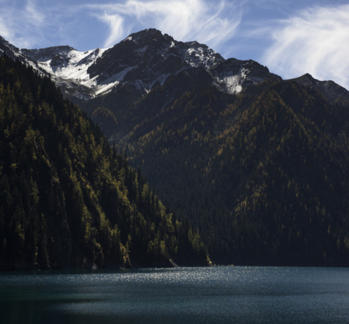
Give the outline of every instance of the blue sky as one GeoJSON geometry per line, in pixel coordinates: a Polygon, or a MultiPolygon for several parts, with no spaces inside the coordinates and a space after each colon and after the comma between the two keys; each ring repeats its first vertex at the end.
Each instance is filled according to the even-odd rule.
{"type": "Polygon", "coordinates": [[[214,1],[200,0],[79,0],[0,0],[0,35],[19,48],[41,48],[58,45],[69,45],[80,51],[90,50],[99,47],[104,48],[112,46],[132,33],[151,27],[156,28],[180,41],[196,41],[206,44],[226,58],[252,59],[268,67],[270,71],[279,75],[286,79],[296,77],[308,73],[321,80],[332,80],[349,89],[349,0],[218,0],[214,1]]]}

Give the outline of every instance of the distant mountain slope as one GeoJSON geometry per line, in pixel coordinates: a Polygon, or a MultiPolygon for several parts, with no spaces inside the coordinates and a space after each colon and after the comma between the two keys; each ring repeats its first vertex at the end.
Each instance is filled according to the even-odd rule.
{"type": "Polygon", "coordinates": [[[289,81],[295,81],[302,84],[316,89],[320,92],[332,103],[339,102],[343,101],[349,103],[349,91],[332,81],[320,81],[315,79],[308,73],[300,77],[289,81]]]}
{"type": "Polygon", "coordinates": [[[25,61],[25,55],[22,54],[20,49],[11,44],[2,37],[0,35],[0,55],[6,54],[8,56],[15,60],[16,59],[18,59],[22,61],[25,61]]]}
{"type": "MultiPolygon", "coordinates": [[[[317,90],[292,82],[275,82],[271,80],[250,87],[237,96],[223,93],[214,88],[194,88],[152,118],[144,119],[119,145],[127,147],[127,153],[133,166],[142,166],[151,184],[158,186],[161,198],[175,209],[179,217],[192,219],[207,244],[213,261],[220,263],[278,265],[349,265],[349,227],[348,182],[349,178],[348,159],[348,117],[349,107],[338,103],[334,105],[327,101],[317,90]]],[[[150,98],[160,98],[165,86],[137,103],[135,110],[148,111],[155,104],[150,98]]]]}
{"type": "Polygon", "coordinates": [[[40,78],[34,70],[4,55],[0,60],[0,270],[63,268],[76,267],[141,266],[171,266],[171,262],[189,265],[209,265],[207,251],[197,231],[180,222],[166,209],[141,175],[130,167],[124,157],[111,148],[99,129],[85,115],[79,108],[64,98],[49,78],[40,78]]]}

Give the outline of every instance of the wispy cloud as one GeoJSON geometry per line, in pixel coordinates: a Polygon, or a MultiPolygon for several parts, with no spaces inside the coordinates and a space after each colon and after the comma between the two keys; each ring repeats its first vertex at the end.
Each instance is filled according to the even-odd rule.
{"type": "Polygon", "coordinates": [[[30,48],[51,46],[64,44],[67,45],[74,41],[78,41],[81,34],[88,33],[85,31],[81,31],[81,27],[84,23],[84,16],[90,15],[79,6],[69,4],[51,3],[40,0],[24,0],[18,1],[0,0],[1,5],[0,14],[0,34],[14,45],[20,48],[30,48]]]}
{"type": "Polygon", "coordinates": [[[349,5],[343,5],[335,8],[327,7],[318,7],[302,11],[298,15],[279,22],[281,24],[273,31],[271,31],[273,42],[272,46],[266,51],[262,60],[272,71],[283,76],[285,78],[291,78],[299,76],[307,72],[319,79],[331,79],[349,89],[349,5]]]}
{"type": "Polygon", "coordinates": [[[176,40],[196,40],[200,42],[206,43],[213,47],[217,46],[221,43],[231,38],[235,33],[241,20],[241,10],[230,2],[222,0],[218,3],[212,3],[208,1],[200,0],[169,0],[165,2],[158,0],[143,1],[139,0],[126,0],[125,2],[117,4],[99,5],[89,5],[100,20],[108,24],[110,29],[110,34],[104,43],[106,47],[113,45],[127,36],[134,26],[136,20],[138,29],[143,28],[154,27],[173,36],[176,40]]]}
{"type": "Polygon", "coordinates": [[[114,44],[124,37],[124,30],[123,23],[124,25],[124,20],[120,15],[116,14],[111,14],[113,15],[107,14],[106,11],[103,15],[99,15],[98,18],[109,26],[110,30],[110,34],[105,42],[107,48],[108,47],[114,44]]]}
{"type": "Polygon", "coordinates": [[[8,28],[6,23],[3,18],[0,17],[0,34],[2,37],[9,38],[10,34],[11,34],[8,28]]]}
{"type": "Polygon", "coordinates": [[[104,39],[104,44],[99,46],[110,47],[123,39],[133,32],[152,27],[169,34],[177,40],[186,41],[195,40],[208,45],[218,51],[223,50],[225,44],[237,33],[242,17],[242,5],[235,0],[221,0],[214,2],[207,0],[132,0],[104,1],[104,3],[89,1],[90,4],[50,3],[40,0],[22,0],[20,3],[16,1],[0,0],[2,4],[0,11],[0,34],[16,46],[21,48],[25,47],[31,48],[45,44],[44,46],[55,45],[62,42],[70,45],[81,44],[82,39],[88,39],[92,23],[97,27],[92,31],[96,37],[104,39]],[[101,26],[108,29],[108,34],[98,34],[94,30],[106,31],[101,26]],[[98,21],[103,23],[98,25],[98,21]]]}
{"type": "Polygon", "coordinates": [[[42,28],[46,18],[43,12],[36,4],[34,0],[27,0],[22,8],[15,7],[15,2],[10,2],[6,1],[1,4],[0,29],[0,34],[18,47],[28,47],[37,42],[42,36],[42,28]]]}
{"type": "Polygon", "coordinates": [[[46,18],[45,15],[36,4],[33,0],[29,0],[26,5],[24,11],[24,16],[26,17],[27,23],[30,16],[30,20],[29,22],[34,26],[38,28],[40,28],[45,21],[46,18]]]}

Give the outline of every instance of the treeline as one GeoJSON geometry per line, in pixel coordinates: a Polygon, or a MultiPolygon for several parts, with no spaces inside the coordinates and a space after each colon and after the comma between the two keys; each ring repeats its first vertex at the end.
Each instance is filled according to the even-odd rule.
{"type": "MultiPolygon", "coordinates": [[[[251,86],[237,96],[224,94],[213,88],[200,89],[196,88],[177,99],[174,103],[136,126],[130,134],[127,145],[130,161],[136,166],[141,166],[151,183],[159,189],[161,199],[175,209],[179,218],[184,219],[189,218],[199,229],[214,262],[227,264],[276,265],[349,265],[349,261],[348,138],[348,106],[344,103],[331,104],[318,91],[293,82],[268,80],[258,85],[251,86]]],[[[136,105],[139,111],[146,109],[149,98],[145,97],[136,105]]],[[[158,92],[166,91],[166,84],[158,92]]]]}
{"type": "MultiPolygon", "coordinates": [[[[50,79],[41,77],[31,68],[2,55],[0,59],[0,270],[46,268],[123,266],[169,266],[171,261],[179,264],[194,265],[208,265],[210,261],[206,247],[202,242],[198,231],[190,227],[187,222],[179,221],[161,202],[142,176],[140,170],[136,171],[130,167],[125,156],[118,153],[115,147],[111,147],[99,128],[75,105],[65,99],[50,79]]],[[[99,111],[100,115],[105,118],[105,112],[99,111]]]]}

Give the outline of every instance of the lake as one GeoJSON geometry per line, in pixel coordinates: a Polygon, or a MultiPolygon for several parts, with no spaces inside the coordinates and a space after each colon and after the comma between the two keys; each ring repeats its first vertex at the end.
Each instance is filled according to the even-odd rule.
{"type": "Polygon", "coordinates": [[[175,323],[183,324],[208,323],[317,323],[349,323],[349,269],[345,268],[252,267],[210,267],[205,268],[132,269],[128,270],[54,271],[28,272],[11,272],[0,273],[0,323],[5,324],[74,324],[88,324],[175,323]]]}

